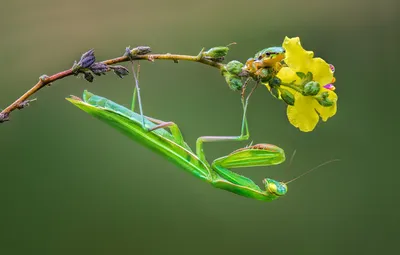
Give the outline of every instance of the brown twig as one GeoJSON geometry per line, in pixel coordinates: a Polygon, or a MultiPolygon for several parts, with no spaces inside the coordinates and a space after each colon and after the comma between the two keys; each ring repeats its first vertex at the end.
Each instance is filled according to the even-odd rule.
{"type": "MultiPolygon", "coordinates": [[[[115,64],[125,62],[132,60],[146,60],[150,61],[159,60],[171,60],[175,62],[180,61],[178,60],[197,62],[221,69],[224,65],[215,61],[203,58],[200,56],[181,55],[177,54],[157,54],[135,55],[131,56],[131,60],[129,56],[122,56],[100,62],[109,66],[115,64]]],[[[57,73],[53,75],[42,78],[30,89],[15,101],[7,107],[1,111],[0,116],[0,123],[9,120],[9,116],[11,112],[17,109],[22,109],[21,105],[27,102],[28,98],[34,94],[47,85],[53,82],[75,74],[72,68],[67,70],[57,73]]],[[[110,71],[111,69],[107,70],[110,71]]]]}

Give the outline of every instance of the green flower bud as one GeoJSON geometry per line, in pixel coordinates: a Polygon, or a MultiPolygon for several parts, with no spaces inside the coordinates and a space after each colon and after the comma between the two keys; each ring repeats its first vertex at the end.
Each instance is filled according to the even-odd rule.
{"type": "Polygon", "coordinates": [[[264,68],[258,71],[258,76],[260,79],[262,83],[266,83],[270,81],[270,80],[273,76],[274,72],[273,73],[273,69],[269,68],[264,68]]]}
{"type": "Polygon", "coordinates": [[[316,98],[318,102],[321,106],[328,107],[333,106],[334,104],[334,102],[327,97],[323,98],[318,97],[316,98]]]}
{"type": "Polygon", "coordinates": [[[279,98],[279,91],[278,87],[274,86],[271,86],[270,92],[275,98],[279,98]]]}
{"type": "Polygon", "coordinates": [[[305,85],[303,91],[303,95],[306,96],[314,96],[318,94],[320,90],[320,85],[319,83],[314,81],[311,81],[306,84],[305,85]]]}
{"type": "Polygon", "coordinates": [[[275,76],[275,78],[274,76],[271,80],[270,78],[269,84],[271,87],[278,86],[281,84],[281,79],[275,76]]]}
{"type": "Polygon", "coordinates": [[[325,92],[321,93],[321,96],[323,99],[329,97],[329,93],[327,91],[323,91],[325,92]]]}
{"type": "Polygon", "coordinates": [[[226,64],[225,68],[229,73],[237,75],[242,72],[242,67],[243,69],[244,64],[238,61],[234,60],[226,64]]]}
{"type": "Polygon", "coordinates": [[[206,57],[214,59],[214,58],[216,59],[221,58],[226,56],[229,50],[229,48],[225,46],[220,46],[218,47],[214,47],[203,53],[203,56],[206,57]]]}
{"type": "Polygon", "coordinates": [[[308,72],[305,77],[304,79],[304,83],[302,84],[309,82],[313,80],[313,74],[310,72],[308,72]]]}
{"type": "Polygon", "coordinates": [[[240,89],[244,86],[243,85],[241,78],[239,76],[233,75],[227,72],[226,72],[223,74],[228,85],[232,90],[237,91],[242,90],[240,89]]]}
{"type": "Polygon", "coordinates": [[[93,82],[94,78],[95,77],[91,74],[93,73],[88,72],[84,72],[84,76],[85,80],[87,80],[89,82],[93,82]]]}
{"type": "Polygon", "coordinates": [[[287,90],[283,89],[280,89],[281,94],[281,98],[289,105],[293,106],[295,102],[295,99],[293,94],[287,90]]]}
{"type": "Polygon", "coordinates": [[[334,103],[331,99],[327,98],[329,97],[329,93],[326,91],[324,91],[324,92],[319,95],[318,95],[314,97],[318,102],[321,106],[328,107],[333,106],[334,104],[334,103]]]}

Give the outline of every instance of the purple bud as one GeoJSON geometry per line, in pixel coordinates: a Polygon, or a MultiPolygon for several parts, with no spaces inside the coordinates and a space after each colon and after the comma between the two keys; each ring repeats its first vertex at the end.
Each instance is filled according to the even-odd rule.
{"type": "Polygon", "coordinates": [[[122,78],[127,75],[129,74],[129,73],[128,69],[123,66],[119,65],[115,65],[117,66],[110,66],[110,67],[114,72],[115,74],[121,78],[122,78]]]}
{"type": "Polygon", "coordinates": [[[148,46],[139,46],[132,49],[129,48],[131,47],[127,47],[125,51],[124,56],[132,57],[133,56],[139,55],[143,55],[147,54],[151,52],[151,48],[148,46]]]}
{"type": "Polygon", "coordinates": [[[78,65],[82,68],[88,68],[95,62],[94,49],[91,49],[82,55],[80,61],[79,60],[78,65]]]}
{"type": "Polygon", "coordinates": [[[90,66],[90,70],[96,75],[100,76],[101,74],[105,74],[109,69],[108,65],[104,64],[105,63],[97,62],[99,63],[95,63],[90,66]]]}
{"type": "Polygon", "coordinates": [[[143,55],[147,54],[151,52],[151,48],[148,46],[139,46],[135,48],[130,51],[134,54],[132,55],[143,55]]]}

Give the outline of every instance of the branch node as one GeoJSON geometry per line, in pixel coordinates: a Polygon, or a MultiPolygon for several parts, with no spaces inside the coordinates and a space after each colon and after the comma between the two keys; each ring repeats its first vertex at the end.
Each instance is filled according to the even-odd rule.
{"type": "Polygon", "coordinates": [[[3,113],[0,113],[0,123],[2,123],[10,120],[9,117],[9,113],[7,112],[3,113]]]}
{"type": "Polygon", "coordinates": [[[153,55],[148,55],[148,59],[147,57],[148,61],[153,62],[155,61],[155,59],[153,55]]]}
{"type": "Polygon", "coordinates": [[[23,101],[17,105],[17,109],[19,109],[20,110],[29,106],[30,102],[36,101],[38,99],[36,98],[30,100],[28,99],[23,101]]]}
{"type": "Polygon", "coordinates": [[[204,46],[198,54],[196,58],[199,62],[203,57],[203,54],[205,50],[204,46]]]}
{"type": "Polygon", "coordinates": [[[52,85],[51,83],[46,81],[49,77],[50,78],[48,75],[44,74],[40,76],[39,79],[42,83],[43,84],[48,85],[46,86],[50,86],[52,85]]]}
{"type": "MultiPolygon", "coordinates": [[[[170,58],[172,59],[174,63],[179,63],[179,60],[175,58],[170,58]]],[[[170,53],[166,53],[166,55],[171,56],[171,54],[170,53]]]]}

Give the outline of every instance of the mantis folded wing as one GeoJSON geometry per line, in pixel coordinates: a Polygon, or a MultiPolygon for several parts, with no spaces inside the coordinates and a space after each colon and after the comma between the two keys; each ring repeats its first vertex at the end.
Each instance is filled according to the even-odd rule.
{"type": "MultiPolygon", "coordinates": [[[[264,201],[271,201],[287,193],[287,187],[285,183],[280,182],[267,178],[263,180],[265,187],[264,191],[250,179],[229,170],[228,168],[248,167],[259,166],[266,166],[280,164],[285,160],[284,150],[274,145],[266,144],[259,144],[239,149],[226,156],[216,159],[210,166],[205,157],[202,145],[203,142],[212,141],[244,140],[248,138],[248,134],[235,137],[200,137],[197,142],[197,151],[195,154],[185,142],[177,125],[173,123],[164,128],[159,128],[159,124],[164,122],[147,117],[144,121],[145,128],[142,127],[143,118],[138,114],[112,101],[85,91],[83,95],[83,99],[73,96],[67,100],[89,114],[107,123],[134,140],[160,154],[193,175],[217,188],[226,190],[242,196],[264,201]]],[[[247,122],[244,114],[244,125],[247,132],[247,122]]]]}

